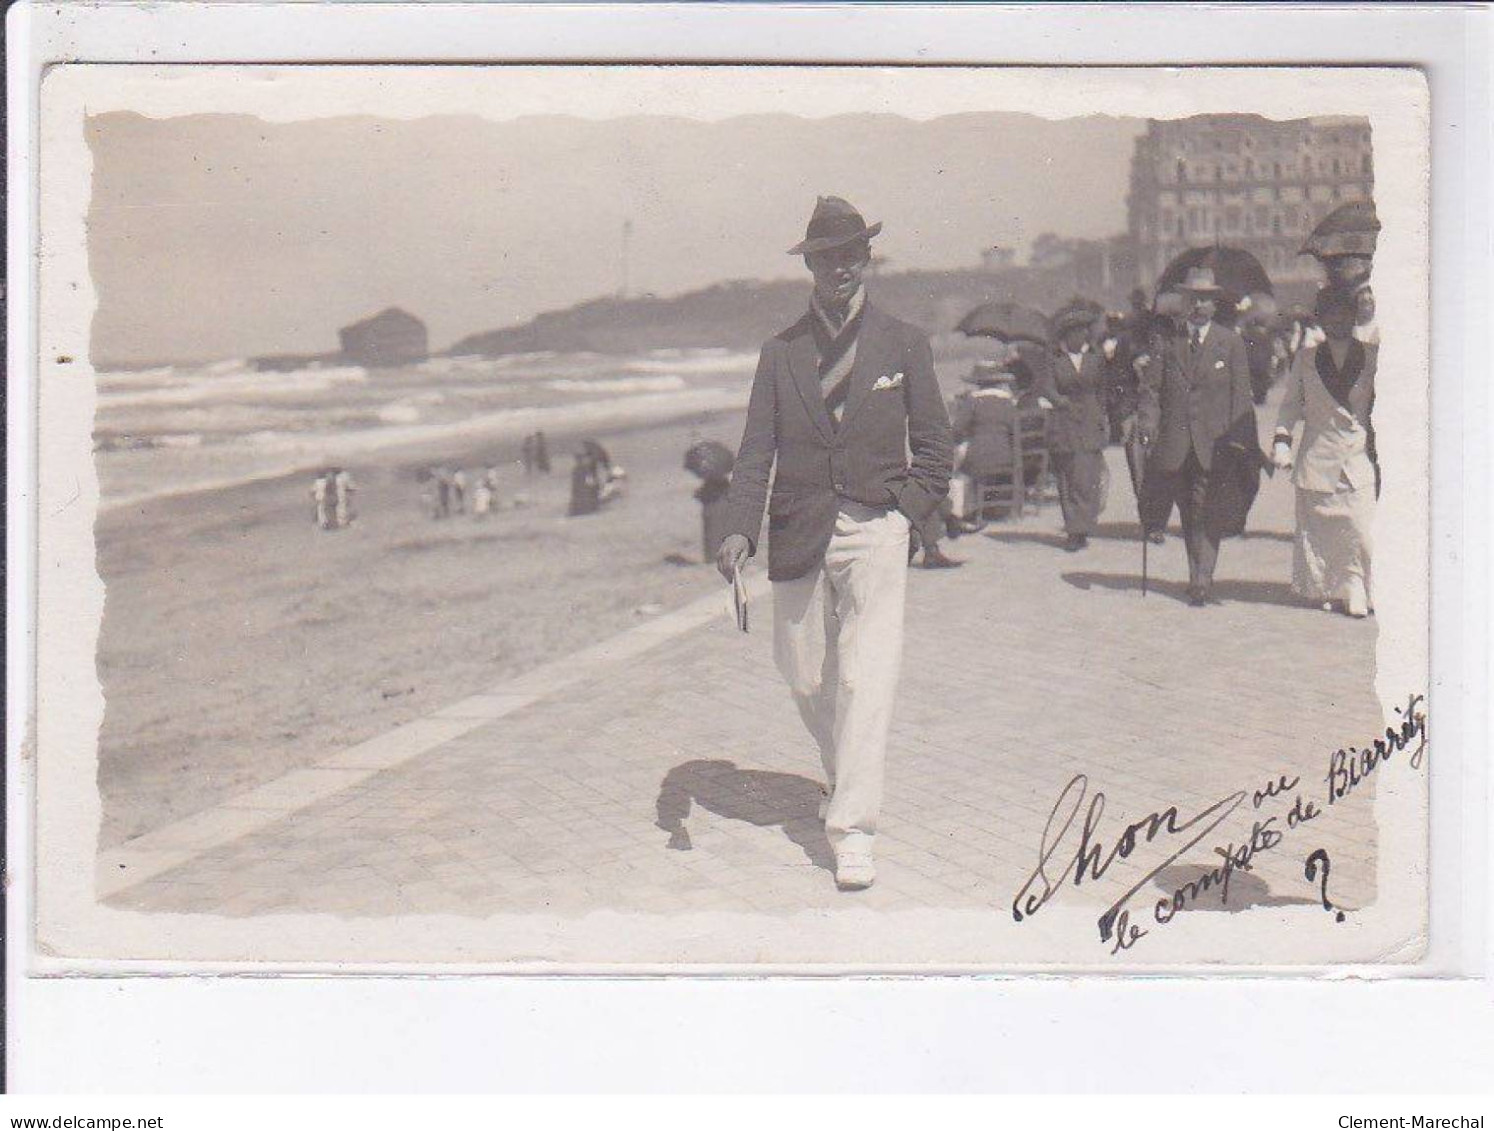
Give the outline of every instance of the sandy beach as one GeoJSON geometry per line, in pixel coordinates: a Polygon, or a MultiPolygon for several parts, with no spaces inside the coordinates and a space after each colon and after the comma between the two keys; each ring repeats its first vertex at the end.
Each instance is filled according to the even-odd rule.
{"type": "Polygon", "coordinates": [[[100,783],[105,815],[100,845],[113,844],[203,808],[547,660],[561,657],[711,590],[720,580],[701,560],[699,507],[690,496],[697,481],[680,466],[683,452],[694,439],[718,439],[734,447],[740,432],[740,411],[663,411],[653,420],[631,419],[626,411],[583,432],[552,428],[553,473],[526,479],[518,464],[520,437],[369,452],[356,464],[358,521],[346,531],[321,531],[312,524],[307,475],[281,476],[105,509],[97,524],[98,566],[108,588],[98,660],[107,703],[100,741],[100,783]],[[501,466],[500,510],[485,519],[462,515],[435,522],[423,508],[420,471],[437,460],[474,467],[490,461],[501,466]],[[582,435],[598,436],[628,473],[627,496],[595,515],[566,519],[571,447],[582,435]]]}
{"type": "MultiPolygon", "coordinates": [[[[105,376],[101,381],[98,466],[104,493],[96,526],[98,565],[107,593],[97,664],[107,701],[99,751],[103,848],[159,827],[692,600],[721,582],[702,559],[697,480],[682,468],[683,451],[698,438],[737,445],[755,357],[714,350],[669,351],[615,358],[589,354],[446,360],[402,370],[248,375],[239,364],[105,376]],[[423,473],[434,464],[500,469],[499,509],[490,516],[431,520],[423,502],[423,473]],[[585,436],[598,437],[628,473],[626,496],[597,515],[566,519],[572,447],[585,436]],[[340,462],[355,474],[357,521],[348,530],[324,532],[312,524],[309,468],[340,462]],[[537,426],[547,431],[554,465],[551,475],[525,478],[520,463],[522,437],[537,426]],[[202,443],[160,442],[201,435],[202,443]]],[[[960,339],[939,343],[940,382],[949,394],[987,343],[960,339]]]]}

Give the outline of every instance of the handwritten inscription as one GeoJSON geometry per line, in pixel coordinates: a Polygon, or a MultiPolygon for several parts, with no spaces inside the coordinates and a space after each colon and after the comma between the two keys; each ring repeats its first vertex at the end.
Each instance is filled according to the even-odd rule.
{"type": "Polygon", "coordinates": [[[1418,769],[1424,758],[1427,742],[1426,714],[1419,706],[1425,701],[1422,695],[1412,695],[1406,707],[1395,710],[1403,719],[1398,727],[1387,727],[1383,735],[1364,748],[1350,747],[1336,751],[1330,758],[1326,782],[1328,787],[1327,800],[1330,805],[1341,802],[1395,755],[1404,752],[1415,743],[1408,760],[1411,768],[1418,769]]]}
{"type": "MultiPolygon", "coordinates": [[[[1036,867],[1013,899],[1012,914],[1018,923],[1036,914],[1064,888],[1099,884],[1117,861],[1127,859],[1146,846],[1158,845],[1161,858],[1111,904],[1096,922],[1101,943],[1111,943],[1111,955],[1132,948],[1156,926],[1170,925],[1179,912],[1197,904],[1206,895],[1217,891],[1221,904],[1228,904],[1231,877],[1251,870],[1258,856],[1281,847],[1288,834],[1319,818],[1327,810],[1302,789],[1300,776],[1281,774],[1253,789],[1237,791],[1186,817],[1173,805],[1154,811],[1111,832],[1104,830],[1105,793],[1091,790],[1087,775],[1077,773],[1062,789],[1044,825],[1036,867]],[[1132,900],[1165,869],[1207,840],[1248,798],[1251,812],[1279,803],[1286,812],[1255,818],[1248,837],[1211,846],[1218,863],[1153,903],[1148,927],[1133,920],[1132,900]]],[[[1391,758],[1409,752],[1407,762],[1413,770],[1422,766],[1428,741],[1424,695],[1411,695],[1405,706],[1394,709],[1401,720],[1366,746],[1342,748],[1330,755],[1326,783],[1325,806],[1341,803],[1391,758]]],[[[1307,880],[1320,879],[1324,905],[1342,923],[1345,914],[1326,901],[1328,856],[1319,848],[1308,859],[1307,880]]]]}
{"type": "Polygon", "coordinates": [[[1037,867],[1014,899],[1012,911],[1017,922],[1038,912],[1067,882],[1076,887],[1101,880],[1115,861],[1129,858],[1138,847],[1163,837],[1172,852],[1126,893],[1099,921],[1101,941],[1108,941],[1127,900],[1158,873],[1206,837],[1246,799],[1245,792],[1236,792],[1184,820],[1175,805],[1127,824],[1108,848],[1100,836],[1100,825],[1105,807],[1105,795],[1097,790],[1085,806],[1088,789],[1087,775],[1077,774],[1067,783],[1049,815],[1041,840],[1037,867]],[[1085,814],[1076,839],[1070,835],[1083,808],[1085,814]],[[1170,838],[1186,836],[1179,844],[1170,838]]]}

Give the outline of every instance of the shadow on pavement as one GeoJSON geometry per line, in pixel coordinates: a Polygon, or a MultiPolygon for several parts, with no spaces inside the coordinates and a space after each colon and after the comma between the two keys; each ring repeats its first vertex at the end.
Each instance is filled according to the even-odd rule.
{"type": "Polygon", "coordinates": [[[787,773],[739,769],[733,762],[722,760],[695,760],[673,767],[662,780],[656,806],[658,827],[669,834],[668,848],[685,851],[693,848],[685,822],[694,804],[725,818],[744,821],[762,827],[781,826],[789,840],[803,850],[813,865],[834,872],[833,855],[817,812],[823,793],[820,785],[811,779],[787,773]]]}
{"type": "Polygon", "coordinates": [[[1187,894],[1186,910],[1236,913],[1258,907],[1276,907],[1306,905],[1321,906],[1320,899],[1312,896],[1285,896],[1272,894],[1266,881],[1253,874],[1237,871],[1230,876],[1227,902],[1221,899],[1221,889],[1217,886],[1200,887],[1196,895],[1190,890],[1191,885],[1201,885],[1211,871],[1191,866],[1180,865],[1163,869],[1154,879],[1155,886],[1164,897],[1170,897],[1181,890],[1187,894]]]}
{"type": "MultiPolygon", "coordinates": [[[[1215,600],[1274,605],[1305,610],[1313,607],[1293,594],[1289,582],[1226,579],[1214,581],[1212,593],[1215,600]]],[[[1116,574],[1080,571],[1061,574],[1062,579],[1075,588],[1086,591],[1095,588],[1117,591],[1141,591],[1141,574],[1116,574]]],[[[1183,602],[1187,601],[1187,582],[1151,578],[1147,587],[1150,594],[1183,602]]]]}

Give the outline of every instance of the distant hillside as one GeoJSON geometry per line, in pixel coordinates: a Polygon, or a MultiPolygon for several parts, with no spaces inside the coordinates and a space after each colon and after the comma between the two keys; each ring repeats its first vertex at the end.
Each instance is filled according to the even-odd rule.
{"type": "MultiPolygon", "coordinates": [[[[620,353],[669,348],[711,348],[752,349],[799,317],[808,303],[809,281],[732,281],[669,298],[599,299],[559,311],[542,314],[521,326],[484,332],[462,339],[448,351],[451,355],[499,355],[542,351],[620,353]]],[[[977,270],[936,272],[912,271],[875,277],[868,282],[869,296],[888,311],[935,334],[951,331],[968,310],[984,301],[1021,301],[1050,313],[1078,290],[1072,268],[1048,269],[1014,269],[995,273],[977,270]]],[[[1082,293],[1120,309],[1124,304],[1124,293],[1098,294],[1092,288],[1082,293]]]]}

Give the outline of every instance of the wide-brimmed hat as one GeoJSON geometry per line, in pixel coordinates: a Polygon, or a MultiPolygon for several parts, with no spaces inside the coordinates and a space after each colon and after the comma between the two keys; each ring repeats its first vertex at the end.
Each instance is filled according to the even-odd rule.
{"type": "Polygon", "coordinates": [[[1206,294],[1221,294],[1223,289],[1216,284],[1214,272],[1210,267],[1190,267],[1184,279],[1176,285],[1176,289],[1185,293],[1206,294]]]}
{"type": "Polygon", "coordinates": [[[1059,340],[1071,330],[1076,328],[1091,329],[1101,315],[1097,315],[1095,309],[1085,305],[1071,304],[1055,313],[1051,321],[1055,340],[1059,340]]]}
{"type": "Polygon", "coordinates": [[[805,238],[789,250],[788,254],[801,255],[830,249],[861,239],[871,239],[883,229],[880,222],[868,226],[861,215],[850,203],[839,197],[818,197],[813,214],[807,225],[805,238]]]}
{"type": "Polygon", "coordinates": [[[996,361],[988,360],[981,360],[976,362],[972,370],[961,379],[967,383],[979,386],[1014,383],[1016,379],[1015,375],[996,361]]]}

